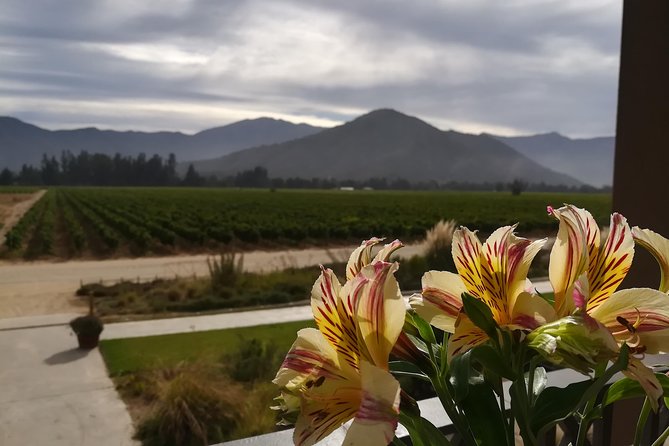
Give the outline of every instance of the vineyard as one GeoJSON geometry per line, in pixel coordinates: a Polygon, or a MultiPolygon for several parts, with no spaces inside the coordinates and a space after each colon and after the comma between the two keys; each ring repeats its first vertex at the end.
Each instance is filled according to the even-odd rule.
{"type": "Polygon", "coordinates": [[[2,248],[3,256],[31,259],[43,257],[71,258],[76,256],[97,258],[150,255],[163,255],[184,252],[215,252],[230,248],[238,249],[344,243],[356,243],[373,235],[412,240],[419,238],[440,219],[455,219],[459,223],[486,233],[501,225],[521,222],[518,230],[522,234],[547,232],[556,228],[556,223],[546,215],[546,204],[558,205],[567,202],[588,208],[602,225],[608,223],[611,201],[608,195],[527,193],[519,196],[500,193],[355,191],[261,190],[159,188],[56,188],[48,191],[44,196],[7,235],[6,246],[2,248]]]}

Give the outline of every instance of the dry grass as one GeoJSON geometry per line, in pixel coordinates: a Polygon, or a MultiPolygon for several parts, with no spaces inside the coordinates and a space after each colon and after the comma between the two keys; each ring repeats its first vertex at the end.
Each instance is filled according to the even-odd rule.
{"type": "Polygon", "coordinates": [[[435,253],[445,250],[450,251],[453,237],[453,234],[457,227],[455,220],[440,220],[434,227],[426,231],[425,244],[425,255],[429,256],[435,253]]]}

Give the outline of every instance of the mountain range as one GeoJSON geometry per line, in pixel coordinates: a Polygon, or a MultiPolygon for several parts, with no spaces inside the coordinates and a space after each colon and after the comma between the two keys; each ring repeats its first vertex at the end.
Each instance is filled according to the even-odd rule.
{"type": "Polygon", "coordinates": [[[512,181],[517,178],[528,182],[577,186],[585,183],[599,186],[611,183],[614,138],[571,139],[555,133],[522,137],[502,137],[485,134],[475,135],[438,129],[421,120],[390,109],[373,111],[337,127],[322,128],[267,118],[247,120],[202,131],[193,135],[177,132],[123,132],[91,128],[51,131],[8,117],[0,117],[0,166],[16,170],[23,164],[39,165],[43,153],[58,157],[63,150],[132,155],[142,152],[149,155],[174,153],[178,160],[185,160],[179,165],[182,172],[191,161],[197,170],[204,175],[228,176],[259,166],[267,168],[271,177],[289,177],[364,180],[375,177],[400,178],[412,181],[491,183],[512,181]]]}
{"type": "Polygon", "coordinates": [[[142,152],[148,155],[156,154],[166,157],[172,152],[181,160],[194,160],[212,158],[243,149],[260,145],[286,141],[316,133],[324,129],[304,124],[294,124],[286,121],[267,118],[240,121],[227,125],[209,129],[190,135],[179,132],[147,132],[100,130],[96,128],[86,128],[70,130],[47,130],[11,117],[0,117],[0,168],[7,167],[15,171],[25,164],[39,166],[43,154],[59,157],[62,151],[68,150],[76,154],[83,150],[93,153],[136,155],[142,152]]]}

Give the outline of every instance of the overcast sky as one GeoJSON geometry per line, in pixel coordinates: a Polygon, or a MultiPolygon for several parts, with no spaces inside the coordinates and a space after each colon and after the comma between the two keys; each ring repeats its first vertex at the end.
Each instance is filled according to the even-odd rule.
{"type": "Polygon", "coordinates": [[[119,129],[196,131],[242,119],[267,116],[331,127],[375,108],[389,107],[421,118],[442,129],[505,134],[523,134],[553,131],[578,137],[614,134],[622,6],[621,0],[416,0],[412,1],[376,0],[3,0],[0,9],[0,115],[10,115],[49,128],[98,127],[119,129]]]}

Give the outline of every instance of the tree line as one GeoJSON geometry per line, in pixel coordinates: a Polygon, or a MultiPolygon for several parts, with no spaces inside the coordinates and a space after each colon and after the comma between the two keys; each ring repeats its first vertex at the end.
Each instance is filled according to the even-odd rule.
{"type": "Polygon", "coordinates": [[[597,188],[586,185],[579,186],[551,185],[540,183],[529,184],[518,179],[508,183],[501,182],[491,183],[449,182],[425,181],[413,182],[400,178],[371,178],[363,181],[316,178],[272,178],[266,168],[260,166],[226,177],[202,176],[191,163],[182,178],[177,173],[177,161],[175,155],[171,154],[165,159],[156,154],[150,157],[142,153],[134,157],[117,154],[113,156],[82,151],[77,155],[65,150],[59,157],[43,155],[40,166],[24,165],[17,173],[6,168],[0,171],[0,185],[55,186],[174,186],[201,187],[234,187],[253,188],[326,189],[345,188],[387,190],[509,191],[516,194],[526,191],[557,192],[609,192],[611,187],[597,188]]]}

